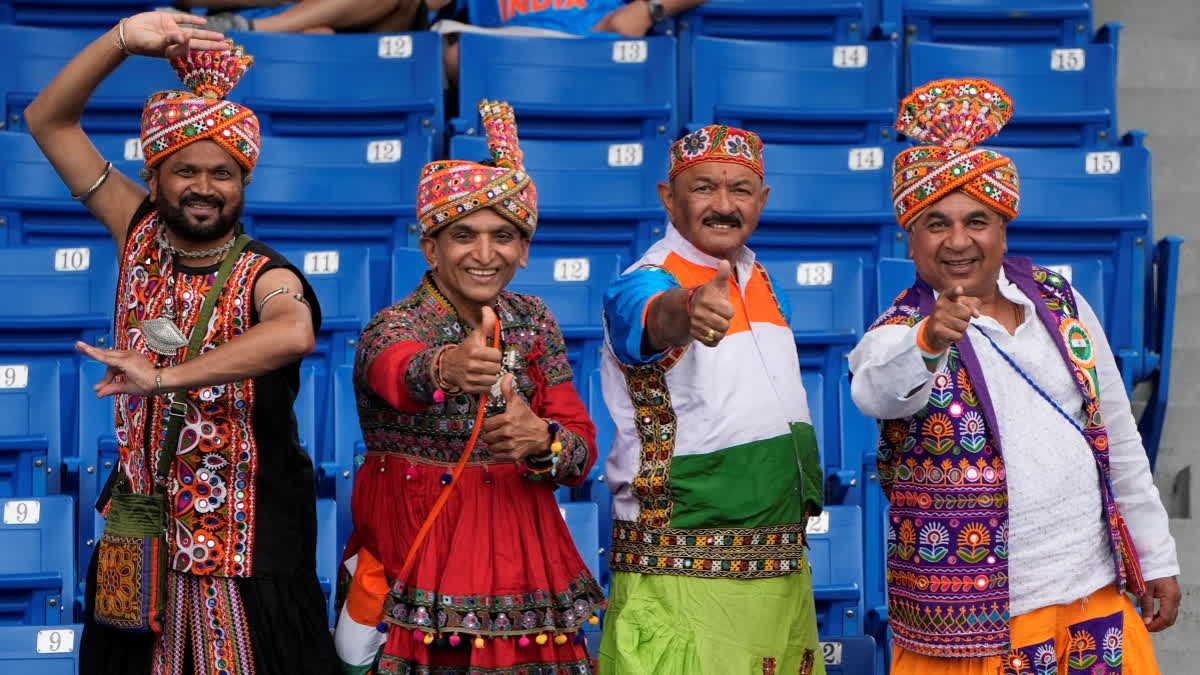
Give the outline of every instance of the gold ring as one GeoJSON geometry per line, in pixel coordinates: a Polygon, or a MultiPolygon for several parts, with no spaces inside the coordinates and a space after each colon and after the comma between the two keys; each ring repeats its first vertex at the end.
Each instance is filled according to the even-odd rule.
{"type": "Polygon", "coordinates": [[[713,342],[715,338],[715,331],[711,328],[707,330],[705,342],[713,342]]]}

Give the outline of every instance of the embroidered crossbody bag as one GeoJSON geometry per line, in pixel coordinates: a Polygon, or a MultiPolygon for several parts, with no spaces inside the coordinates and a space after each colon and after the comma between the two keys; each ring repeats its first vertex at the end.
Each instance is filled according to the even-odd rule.
{"type": "MultiPolygon", "coordinates": [[[[153,491],[149,495],[129,492],[124,480],[117,481],[112,492],[104,530],[97,547],[97,581],[93,613],[94,620],[99,624],[123,631],[141,633],[161,633],[166,604],[166,579],[168,567],[167,522],[167,499],[164,487],[178,443],[185,411],[182,402],[177,405],[172,398],[165,442],[157,456],[153,491]]],[[[237,259],[250,240],[244,233],[239,237],[221,265],[213,284],[206,295],[188,345],[184,360],[193,358],[199,350],[218,297],[237,259]]]]}

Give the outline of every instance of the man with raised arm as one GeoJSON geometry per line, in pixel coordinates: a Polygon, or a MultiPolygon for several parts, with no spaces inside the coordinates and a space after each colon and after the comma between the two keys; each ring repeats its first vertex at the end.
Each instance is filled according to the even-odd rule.
{"type": "Polygon", "coordinates": [[[203,18],[164,13],[143,13],[123,20],[77,55],[25,110],[28,128],[72,193],[111,232],[120,256],[113,350],[78,343],[77,350],[109,366],[95,389],[99,397],[113,396],[119,461],[98,505],[109,521],[89,568],[80,661],[81,674],[336,673],[337,665],[315,568],[315,485],[311,461],[299,446],[292,406],[299,387],[299,361],[312,350],[320,316],[317,299],[299,271],[273,250],[244,236],[239,219],[259,148],[258,122],[252,110],[223,99],[253,61],[203,25],[203,18]],[[79,125],[81,114],[94,89],[128,57],[166,57],[190,91],[162,91],[148,98],[142,116],[145,188],[116,170],[99,154],[79,125]],[[136,523],[125,505],[150,504],[139,516],[160,518],[165,535],[126,536],[136,523]]]}

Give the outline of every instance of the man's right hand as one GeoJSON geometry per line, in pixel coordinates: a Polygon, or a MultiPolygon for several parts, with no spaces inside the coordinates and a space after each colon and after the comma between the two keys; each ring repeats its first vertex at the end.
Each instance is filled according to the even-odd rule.
{"type": "Polygon", "coordinates": [[[460,388],[468,394],[479,394],[488,393],[496,382],[501,370],[502,356],[498,347],[488,346],[488,339],[492,337],[497,318],[492,309],[485,306],[482,311],[482,319],[479,325],[462,343],[447,350],[442,357],[441,378],[446,383],[460,388]]]}
{"type": "Polygon", "coordinates": [[[708,347],[716,347],[728,331],[735,309],[729,299],[729,282],[731,275],[731,264],[723,259],[719,265],[716,276],[709,282],[696,288],[691,296],[690,333],[692,337],[708,347]]]}
{"type": "Polygon", "coordinates": [[[965,295],[962,286],[957,286],[940,294],[923,328],[923,337],[926,344],[938,353],[944,351],[963,337],[971,318],[978,317],[981,302],[978,298],[965,295]]]}
{"type": "Polygon", "coordinates": [[[184,13],[153,11],[135,15],[125,20],[124,31],[125,45],[131,53],[144,56],[170,58],[184,55],[189,51],[224,51],[229,47],[221,33],[203,29],[206,21],[203,17],[184,13]]]}

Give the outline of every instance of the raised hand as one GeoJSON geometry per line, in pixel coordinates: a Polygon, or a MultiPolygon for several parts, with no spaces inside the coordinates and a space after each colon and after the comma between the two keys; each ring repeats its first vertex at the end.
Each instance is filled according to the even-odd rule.
{"type": "Polygon", "coordinates": [[[734,315],[734,308],[729,299],[729,285],[732,269],[729,261],[721,260],[716,276],[709,282],[695,288],[691,295],[690,332],[692,337],[708,347],[715,347],[722,340],[729,328],[730,322],[734,315]]]}
{"type": "Polygon", "coordinates": [[[108,366],[105,376],[92,387],[99,399],[116,394],[128,394],[142,396],[148,396],[156,393],[156,376],[158,372],[154,364],[141,354],[135,352],[101,349],[82,342],[75,342],[76,351],[108,366]]]}
{"type": "Polygon", "coordinates": [[[441,377],[448,384],[459,387],[465,392],[471,394],[480,394],[489,393],[501,371],[502,355],[497,347],[488,345],[488,341],[493,335],[496,319],[493,309],[485,306],[482,311],[482,318],[478,327],[460,344],[447,350],[442,358],[441,377]]]}
{"type": "Polygon", "coordinates": [[[482,429],[482,437],[493,459],[501,461],[519,461],[527,457],[545,455],[549,450],[551,440],[547,422],[539,417],[533,412],[520,394],[515,390],[513,373],[505,374],[501,382],[501,391],[506,403],[505,413],[485,418],[482,429]]]}
{"type": "Polygon", "coordinates": [[[978,298],[966,295],[960,285],[941,293],[934,306],[933,310],[923,326],[923,336],[927,345],[939,353],[947,349],[954,343],[961,339],[969,324],[970,319],[979,316],[981,302],[978,298]]]}
{"type": "Polygon", "coordinates": [[[175,12],[153,11],[135,15],[125,20],[123,30],[125,45],[131,53],[151,57],[173,58],[184,55],[189,51],[223,51],[229,47],[221,33],[201,28],[207,23],[204,17],[175,12]]]}

